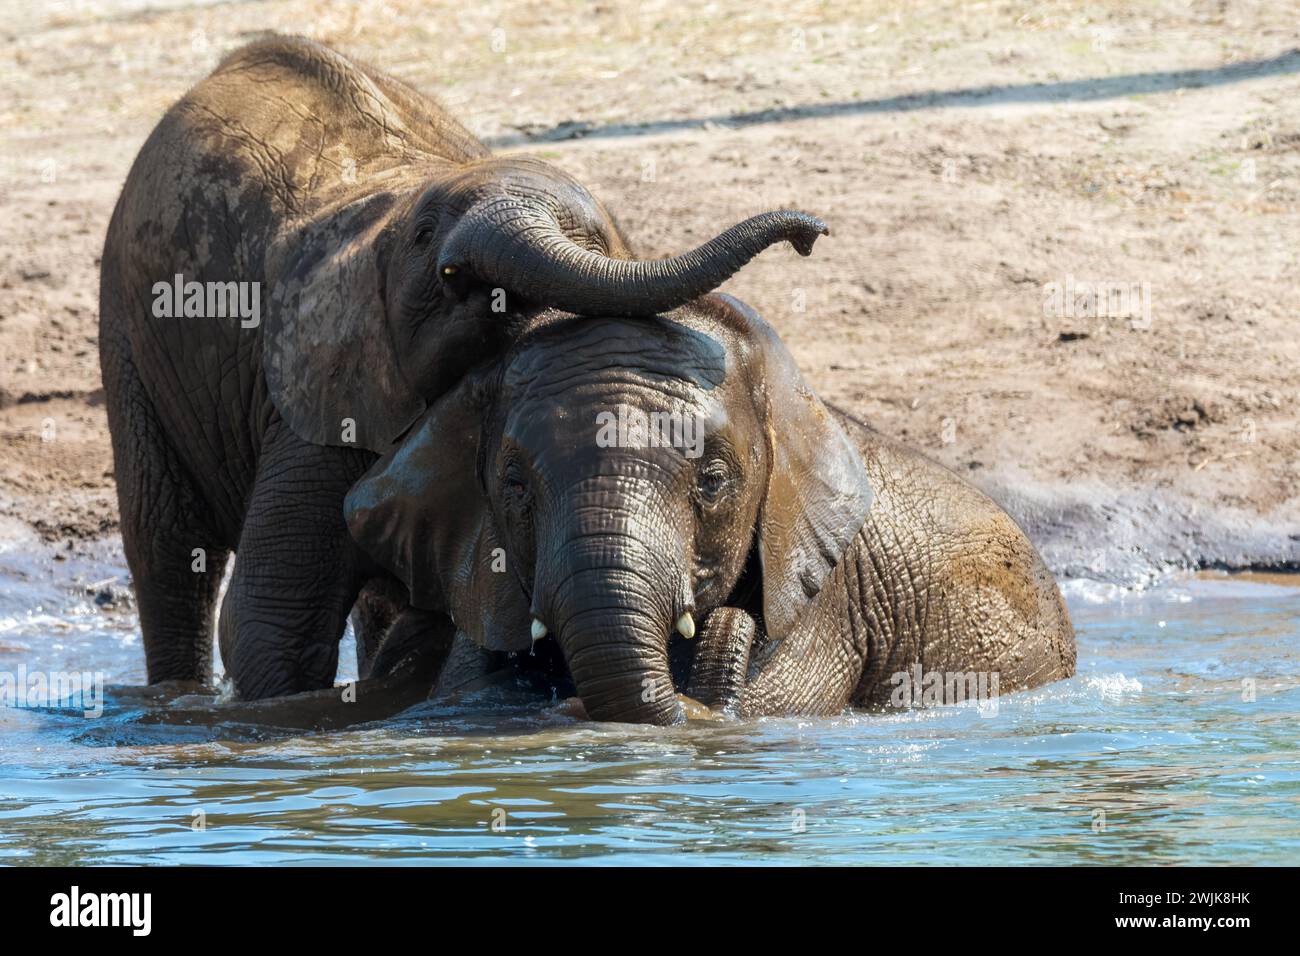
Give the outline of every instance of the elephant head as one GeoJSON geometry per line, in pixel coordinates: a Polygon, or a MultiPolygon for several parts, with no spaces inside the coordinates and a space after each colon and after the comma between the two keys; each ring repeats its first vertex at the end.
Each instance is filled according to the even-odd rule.
{"type": "Polygon", "coordinates": [[[520,649],[549,634],[557,640],[586,711],[595,719],[669,723],[682,719],[670,678],[668,641],[693,637],[696,622],[721,604],[753,607],[771,643],[787,634],[860,530],[872,498],[854,446],[800,377],[788,352],[765,323],[734,299],[718,296],[654,319],[544,317],[497,363],[438,402],[413,433],[372,468],[347,497],[346,518],[358,544],[407,582],[415,605],[450,607],[461,628],[488,646],[520,649]]]}
{"type": "Polygon", "coordinates": [[[826,228],[820,220],[794,212],[772,212],[749,219],[683,256],[659,261],[634,260],[607,211],[581,185],[556,168],[534,159],[484,157],[464,163],[378,174],[278,236],[268,253],[269,305],[261,348],[267,383],[277,410],[298,436],[317,444],[361,446],[380,453],[468,368],[502,350],[532,312],[547,306],[585,314],[648,315],[677,307],[717,286],[768,245],[788,240],[805,256],[826,228]]]}

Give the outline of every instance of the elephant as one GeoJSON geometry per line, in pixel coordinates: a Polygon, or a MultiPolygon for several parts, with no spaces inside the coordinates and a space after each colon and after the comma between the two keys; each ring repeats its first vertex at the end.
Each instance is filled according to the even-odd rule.
{"type": "Polygon", "coordinates": [[[340,636],[353,609],[366,647],[407,611],[404,593],[351,541],[341,513],[346,490],[468,369],[502,350],[532,313],[544,308],[635,317],[670,310],[714,288],[767,246],[786,240],[806,256],[826,225],[813,217],[786,211],[758,214],[677,258],[639,262],[607,209],[570,175],[534,158],[494,155],[436,101],[384,74],[305,38],[273,37],[236,50],[165,113],[132,166],[108,226],[101,262],[100,358],[114,458],[122,538],[137,597],[149,682],[211,681],[213,622],[225,565],[237,553],[218,623],[223,663],[239,697],[256,699],[328,687],[335,677],[340,636]]]}
{"type": "MultiPolygon", "coordinates": [[[[1001,508],[959,476],[817,399],[776,333],[756,312],[728,295],[708,295],[652,320],[540,313],[500,358],[466,375],[348,492],[346,521],[357,544],[406,584],[412,605],[448,614],[457,628],[451,644],[456,673],[438,684],[450,690],[481,668],[551,658],[557,683],[570,677],[587,715],[598,720],[672,724],[684,718],[679,691],[744,718],[896,706],[899,673],[992,673],[998,692],[1033,687],[1074,674],[1076,651],[1069,616],[1053,578],[1019,527],[1001,508]]],[[[956,702],[959,687],[943,684],[943,701],[956,702]]]]}

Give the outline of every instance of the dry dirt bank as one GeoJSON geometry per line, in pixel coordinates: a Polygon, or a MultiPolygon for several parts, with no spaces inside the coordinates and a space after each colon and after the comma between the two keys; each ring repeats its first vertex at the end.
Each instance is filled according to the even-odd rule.
{"type": "Polygon", "coordinates": [[[0,26],[0,196],[0,515],[23,520],[51,541],[92,539],[115,528],[115,504],[96,353],[97,257],[109,214],[134,154],[163,109],[229,50],[268,29],[309,34],[360,56],[443,98],[494,145],[540,154],[575,173],[609,204],[647,255],[672,254],[763,208],[795,207],[825,216],[834,231],[809,260],[770,251],[727,286],[773,321],[822,395],[931,454],[993,493],[1024,523],[1056,571],[1129,580],[1169,564],[1300,566],[1297,277],[1300,273],[1300,8],[1294,3],[816,3],[722,0],[683,13],[677,3],[334,3],[299,2],[174,4],[163,10],[123,0],[39,5],[0,26]],[[1122,315],[1097,316],[1050,307],[1051,285],[1093,281],[1137,289],[1122,315]]]}

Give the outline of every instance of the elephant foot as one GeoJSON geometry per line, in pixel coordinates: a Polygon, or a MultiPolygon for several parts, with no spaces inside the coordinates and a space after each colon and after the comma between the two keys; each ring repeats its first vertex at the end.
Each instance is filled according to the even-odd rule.
{"type": "Polygon", "coordinates": [[[687,687],[688,693],[703,705],[730,714],[738,703],[748,672],[751,648],[757,629],[754,619],[742,608],[720,607],[711,612],[704,623],[687,687]]]}

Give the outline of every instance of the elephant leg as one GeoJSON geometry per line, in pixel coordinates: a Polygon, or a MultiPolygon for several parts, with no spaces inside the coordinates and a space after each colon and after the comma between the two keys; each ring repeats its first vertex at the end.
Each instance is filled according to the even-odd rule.
{"type": "Polygon", "coordinates": [[[738,705],[748,672],[751,650],[756,631],[755,621],[744,609],[733,607],[719,607],[710,612],[697,639],[697,646],[687,689],[687,695],[706,706],[727,711],[738,705]]]}
{"type": "Polygon", "coordinates": [[[407,607],[397,617],[385,634],[371,661],[370,677],[382,678],[400,669],[408,659],[416,657],[427,658],[436,662],[435,675],[443,668],[452,647],[456,629],[450,618],[442,613],[407,607]]]}
{"type": "Polygon", "coordinates": [[[488,678],[495,672],[504,672],[500,662],[501,655],[482,648],[463,632],[457,630],[445,663],[430,696],[430,700],[441,700],[453,697],[457,693],[475,689],[489,682],[488,678]]]}
{"type": "Polygon", "coordinates": [[[256,699],[330,687],[336,675],[339,641],[366,574],[343,519],[343,496],[369,463],[363,453],[304,442],[276,417],[267,429],[239,545],[229,592],[229,633],[223,636],[223,654],[238,697],[256,699]]]}
{"type": "Polygon", "coordinates": [[[371,676],[375,661],[386,636],[406,605],[404,589],[396,583],[382,579],[376,579],[366,583],[360,593],[350,616],[354,634],[358,677],[363,679],[371,676]]]}
{"type": "MultiPolygon", "coordinates": [[[[150,684],[176,680],[210,683],[212,676],[212,644],[214,611],[229,552],[212,526],[211,512],[169,440],[130,357],[129,344],[109,331],[101,354],[112,440],[122,540],[134,587],[150,684]]],[[[121,327],[109,319],[107,330],[121,327]]]]}

